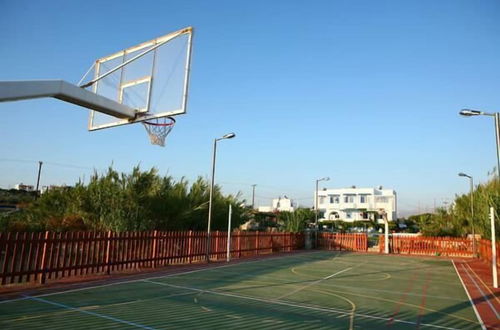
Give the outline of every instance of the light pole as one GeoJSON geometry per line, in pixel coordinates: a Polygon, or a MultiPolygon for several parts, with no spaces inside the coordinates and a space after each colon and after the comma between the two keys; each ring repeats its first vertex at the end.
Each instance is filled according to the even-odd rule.
{"type": "Polygon", "coordinates": [[[252,184],[252,210],[255,209],[255,190],[256,184],[252,184]]]}
{"type": "Polygon", "coordinates": [[[478,110],[466,109],[462,109],[459,113],[460,115],[469,117],[472,116],[484,115],[487,116],[494,117],[495,125],[496,138],[497,160],[497,176],[500,181],[500,113],[498,112],[494,113],[490,113],[478,110]]]}
{"type": "Polygon", "coordinates": [[[469,178],[470,182],[470,193],[471,213],[471,225],[473,240],[472,239],[473,245],[473,257],[477,256],[476,255],[475,233],[474,226],[474,205],[473,192],[474,186],[473,181],[473,177],[464,173],[460,172],[458,175],[462,177],[466,177],[469,178]]]}
{"type": "Polygon", "coordinates": [[[207,234],[206,255],[206,259],[208,263],[210,260],[210,252],[211,230],[212,206],[213,195],[215,175],[217,142],[224,139],[230,139],[236,137],[235,133],[229,133],[219,138],[214,139],[213,151],[212,164],[212,169],[211,182],[209,194],[209,204],[208,217],[207,234]]]}
{"type": "Polygon", "coordinates": [[[325,178],[318,179],[315,181],[316,185],[315,186],[315,234],[315,242],[317,248],[318,238],[318,228],[319,230],[318,223],[318,185],[320,181],[328,181],[331,179],[328,177],[323,177],[325,178]]]}

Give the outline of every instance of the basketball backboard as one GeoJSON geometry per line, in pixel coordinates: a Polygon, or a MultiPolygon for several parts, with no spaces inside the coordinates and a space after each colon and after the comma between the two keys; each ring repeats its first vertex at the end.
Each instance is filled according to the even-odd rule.
{"type": "Polygon", "coordinates": [[[90,110],[88,130],[95,130],[138,122],[149,122],[154,119],[173,116],[186,113],[193,29],[188,27],[98,59],[80,81],[79,86],[99,95],[135,110],[135,118],[120,118],[106,114],[97,110],[90,110]]]}

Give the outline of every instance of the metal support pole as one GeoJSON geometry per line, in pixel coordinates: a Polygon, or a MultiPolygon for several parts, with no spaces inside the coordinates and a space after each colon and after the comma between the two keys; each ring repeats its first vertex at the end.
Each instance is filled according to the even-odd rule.
{"type": "Polygon", "coordinates": [[[216,157],[217,139],[214,139],[213,151],[212,164],[212,172],[210,189],[209,194],[209,200],[208,221],[207,232],[206,255],[206,261],[210,263],[210,254],[211,229],[212,207],[213,193],[214,187],[215,171],[216,157]]]}
{"type": "Polygon", "coordinates": [[[389,254],[389,227],[387,215],[385,212],[383,215],[384,222],[385,236],[385,241],[384,252],[385,254],[389,254]]]}
{"type": "Polygon", "coordinates": [[[255,209],[255,190],[256,184],[253,184],[252,187],[252,209],[255,209]]]}
{"type": "Polygon", "coordinates": [[[229,204],[229,209],[228,222],[228,226],[227,245],[227,262],[230,262],[231,241],[231,226],[232,210],[232,206],[233,205],[229,204]]]}
{"type": "Polygon", "coordinates": [[[473,176],[469,177],[470,181],[470,189],[471,209],[471,221],[472,233],[473,239],[472,237],[473,252],[473,256],[475,259],[476,255],[476,241],[474,223],[474,204],[473,191],[474,187],[473,180],[473,176]]]}
{"type": "Polygon", "coordinates": [[[498,113],[495,113],[495,123],[496,139],[497,159],[497,179],[500,180],[500,112],[496,112],[498,113]]]}
{"type": "Polygon", "coordinates": [[[315,235],[314,244],[314,248],[318,248],[318,225],[318,184],[319,180],[316,180],[315,191],[315,229],[314,233],[315,235]]]}
{"type": "Polygon", "coordinates": [[[37,196],[39,196],[40,195],[39,190],[39,186],[41,174],[41,171],[43,163],[42,161],[39,161],[38,174],[37,178],[36,191],[37,196]]]}
{"type": "Polygon", "coordinates": [[[495,220],[495,211],[494,207],[490,207],[491,230],[491,234],[492,254],[492,268],[493,286],[494,288],[498,288],[498,283],[497,264],[496,241],[495,220]]]}

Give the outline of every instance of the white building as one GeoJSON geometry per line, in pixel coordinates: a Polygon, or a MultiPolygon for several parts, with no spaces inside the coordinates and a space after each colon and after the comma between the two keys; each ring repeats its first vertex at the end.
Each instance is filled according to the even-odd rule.
{"type": "Polygon", "coordinates": [[[396,193],[393,189],[371,188],[357,188],[354,186],[350,188],[332,189],[324,189],[318,192],[318,209],[322,216],[319,220],[342,220],[348,222],[379,219],[379,222],[382,222],[378,213],[383,210],[387,215],[387,220],[392,221],[397,220],[397,198],[396,193]]]}
{"type": "Polygon", "coordinates": [[[294,210],[293,201],[287,197],[285,196],[286,197],[281,197],[272,200],[272,206],[259,206],[258,209],[259,212],[267,212],[282,211],[286,211],[293,212],[294,210]]]}
{"type": "Polygon", "coordinates": [[[34,186],[32,185],[28,185],[21,183],[14,185],[14,189],[19,190],[29,191],[28,192],[34,191],[34,186]]]}

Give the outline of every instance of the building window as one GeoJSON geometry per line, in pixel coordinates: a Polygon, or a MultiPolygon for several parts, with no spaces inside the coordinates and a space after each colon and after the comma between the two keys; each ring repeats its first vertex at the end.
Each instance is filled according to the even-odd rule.
{"type": "Polygon", "coordinates": [[[339,195],[331,195],[329,196],[330,200],[330,204],[339,204],[339,195]]]}
{"type": "Polygon", "coordinates": [[[347,211],[346,216],[347,219],[351,219],[352,217],[352,215],[349,211],[348,213],[347,211]]]}
{"type": "Polygon", "coordinates": [[[354,195],[344,195],[344,203],[353,203],[354,201],[354,195]]]}
{"type": "Polygon", "coordinates": [[[385,196],[378,196],[380,197],[376,197],[376,201],[380,203],[386,203],[388,202],[388,198],[385,196]]]}
{"type": "Polygon", "coordinates": [[[370,196],[366,195],[360,195],[360,203],[368,203],[368,197],[370,196]]]}

